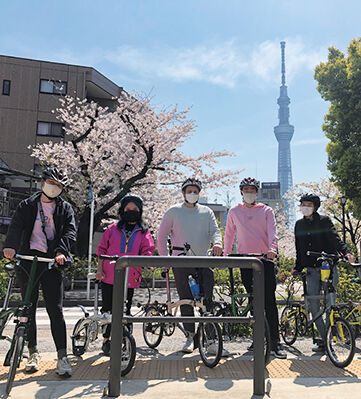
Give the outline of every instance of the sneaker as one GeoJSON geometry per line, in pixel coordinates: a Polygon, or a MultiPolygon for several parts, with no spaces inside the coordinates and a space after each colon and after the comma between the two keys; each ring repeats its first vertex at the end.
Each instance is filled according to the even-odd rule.
{"type": "Polygon", "coordinates": [[[287,354],[283,347],[280,343],[278,343],[275,348],[271,350],[271,355],[273,355],[277,358],[282,359],[287,359],[287,354]]]}
{"type": "Polygon", "coordinates": [[[323,353],[325,352],[325,348],[324,344],[315,344],[313,348],[312,349],[313,352],[319,353],[323,353]]]}
{"type": "MultiPolygon", "coordinates": [[[[214,342],[210,344],[207,349],[207,353],[210,355],[216,355],[218,351],[218,346],[216,342],[214,342]]],[[[229,356],[229,352],[225,349],[223,347],[221,357],[227,357],[229,356]]]]}
{"type": "Polygon", "coordinates": [[[191,335],[189,335],[182,349],[182,352],[185,353],[192,353],[194,349],[193,348],[193,341],[194,343],[193,336],[191,335]]]}
{"type": "Polygon", "coordinates": [[[56,373],[60,376],[69,376],[69,378],[72,374],[72,370],[71,366],[67,357],[66,356],[57,360],[57,368],[56,373]]]}
{"type": "Polygon", "coordinates": [[[31,355],[30,355],[25,368],[26,370],[26,372],[35,372],[39,370],[39,368],[40,356],[38,352],[35,352],[31,355]]]}
{"type": "Polygon", "coordinates": [[[103,342],[102,347],[102,352],[103,350],[104,355],[109,356],[110,354],[110,349],[111,341],[109,340],[107,340],[103,342]]]}

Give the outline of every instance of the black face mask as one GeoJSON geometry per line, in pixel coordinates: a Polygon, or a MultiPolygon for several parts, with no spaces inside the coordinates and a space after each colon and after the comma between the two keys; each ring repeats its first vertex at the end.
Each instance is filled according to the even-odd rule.
{"type": "Polygon", "coordinates": [[[140,212],[135,210],[131,210],[124,212],[123,217],[124,222],[136,222],[140,220],[140,212]]]}

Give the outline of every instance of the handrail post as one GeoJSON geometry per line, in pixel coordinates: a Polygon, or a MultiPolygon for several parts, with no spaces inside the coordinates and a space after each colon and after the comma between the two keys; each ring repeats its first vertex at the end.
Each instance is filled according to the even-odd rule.
{"type": "MultiPolygon", "coordinates": [[[[121,382],[120,378],[121,374],[121,363],[122,351],[123,333],[122,322],[124,314],[124,305],[125,283],[126,272],[122,264],[120,268],[116,266],[114,269],[114,273],[112,311],[111,350],[109,378],[108,392],[108,396],[113,397],[117,397],[120,395],[121,387],[121,382]]],[[[119,258],[116,263],[122,263],[119,258]]]]}
{"type": "Polygon", "coordinates": [[[259,267],[253,267],[253,286],[254,288],[253,309],[255,321],[254,326],[253,340],[254,344],[254,395],[264,395],[265,391],[264,378],[265,359],[264,352],[265,321],[264,304],[264,264],[259,260],[255,260],[259,267]]]}

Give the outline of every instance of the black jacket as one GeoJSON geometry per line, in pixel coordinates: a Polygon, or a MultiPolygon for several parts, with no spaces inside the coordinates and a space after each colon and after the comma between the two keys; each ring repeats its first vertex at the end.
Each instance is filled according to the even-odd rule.
{"type": "MultiPolygon", "coordinates": [[[[30,238],[32,233],[38,210],[38,203],[40,200],[41,192],[39,192],[20,202],[11,221],[6,239],[4,244],[4,248],[13,248],[16,252],[24,255],[31,254],[30,249],[30,238]]],[[[70,251],[76,240],[76,228],[74,214],[73,210],[70,204],[57,196],[53,219],[54,217],[55,233],[54,240],[55,246],[55,250],[53,254],[48,253],[47,257],[54,257],[57,252],[64,254],[71,261],[70,251]]]]}
{"type": "Polygon", "coordinates": [[[296,264],[295,269],[300,272],[305,267],[313,267],[316,263],[317,257],[305,255],[307,251],[323,252],[335,254],[340,253],[344,254],[349,253],[349,251],[338,235],[334,226],[331,220],[328,216],[322,216],[315,212],[312,219],[308,219],[304,217],[296,222],[295,227],[296,257],[296,264]]]}

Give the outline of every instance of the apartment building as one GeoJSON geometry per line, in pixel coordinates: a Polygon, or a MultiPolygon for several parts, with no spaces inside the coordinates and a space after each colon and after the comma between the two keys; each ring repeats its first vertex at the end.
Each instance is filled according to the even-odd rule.
{"type": "Polygon", "coordinates": [[[59,98],[67,94],[96,101],[101,105],[111,106],[114,102],[113,98],[122,95],[123,89],[93,68],[89,67],[0,55],[0,167],[8,168],[27,173],[33,173],[38,167],[34,158],[30,157],[29,145],[51,141],[56,142],[64,139],[62,125],[51,111],[59,106],[59,98]]]}

